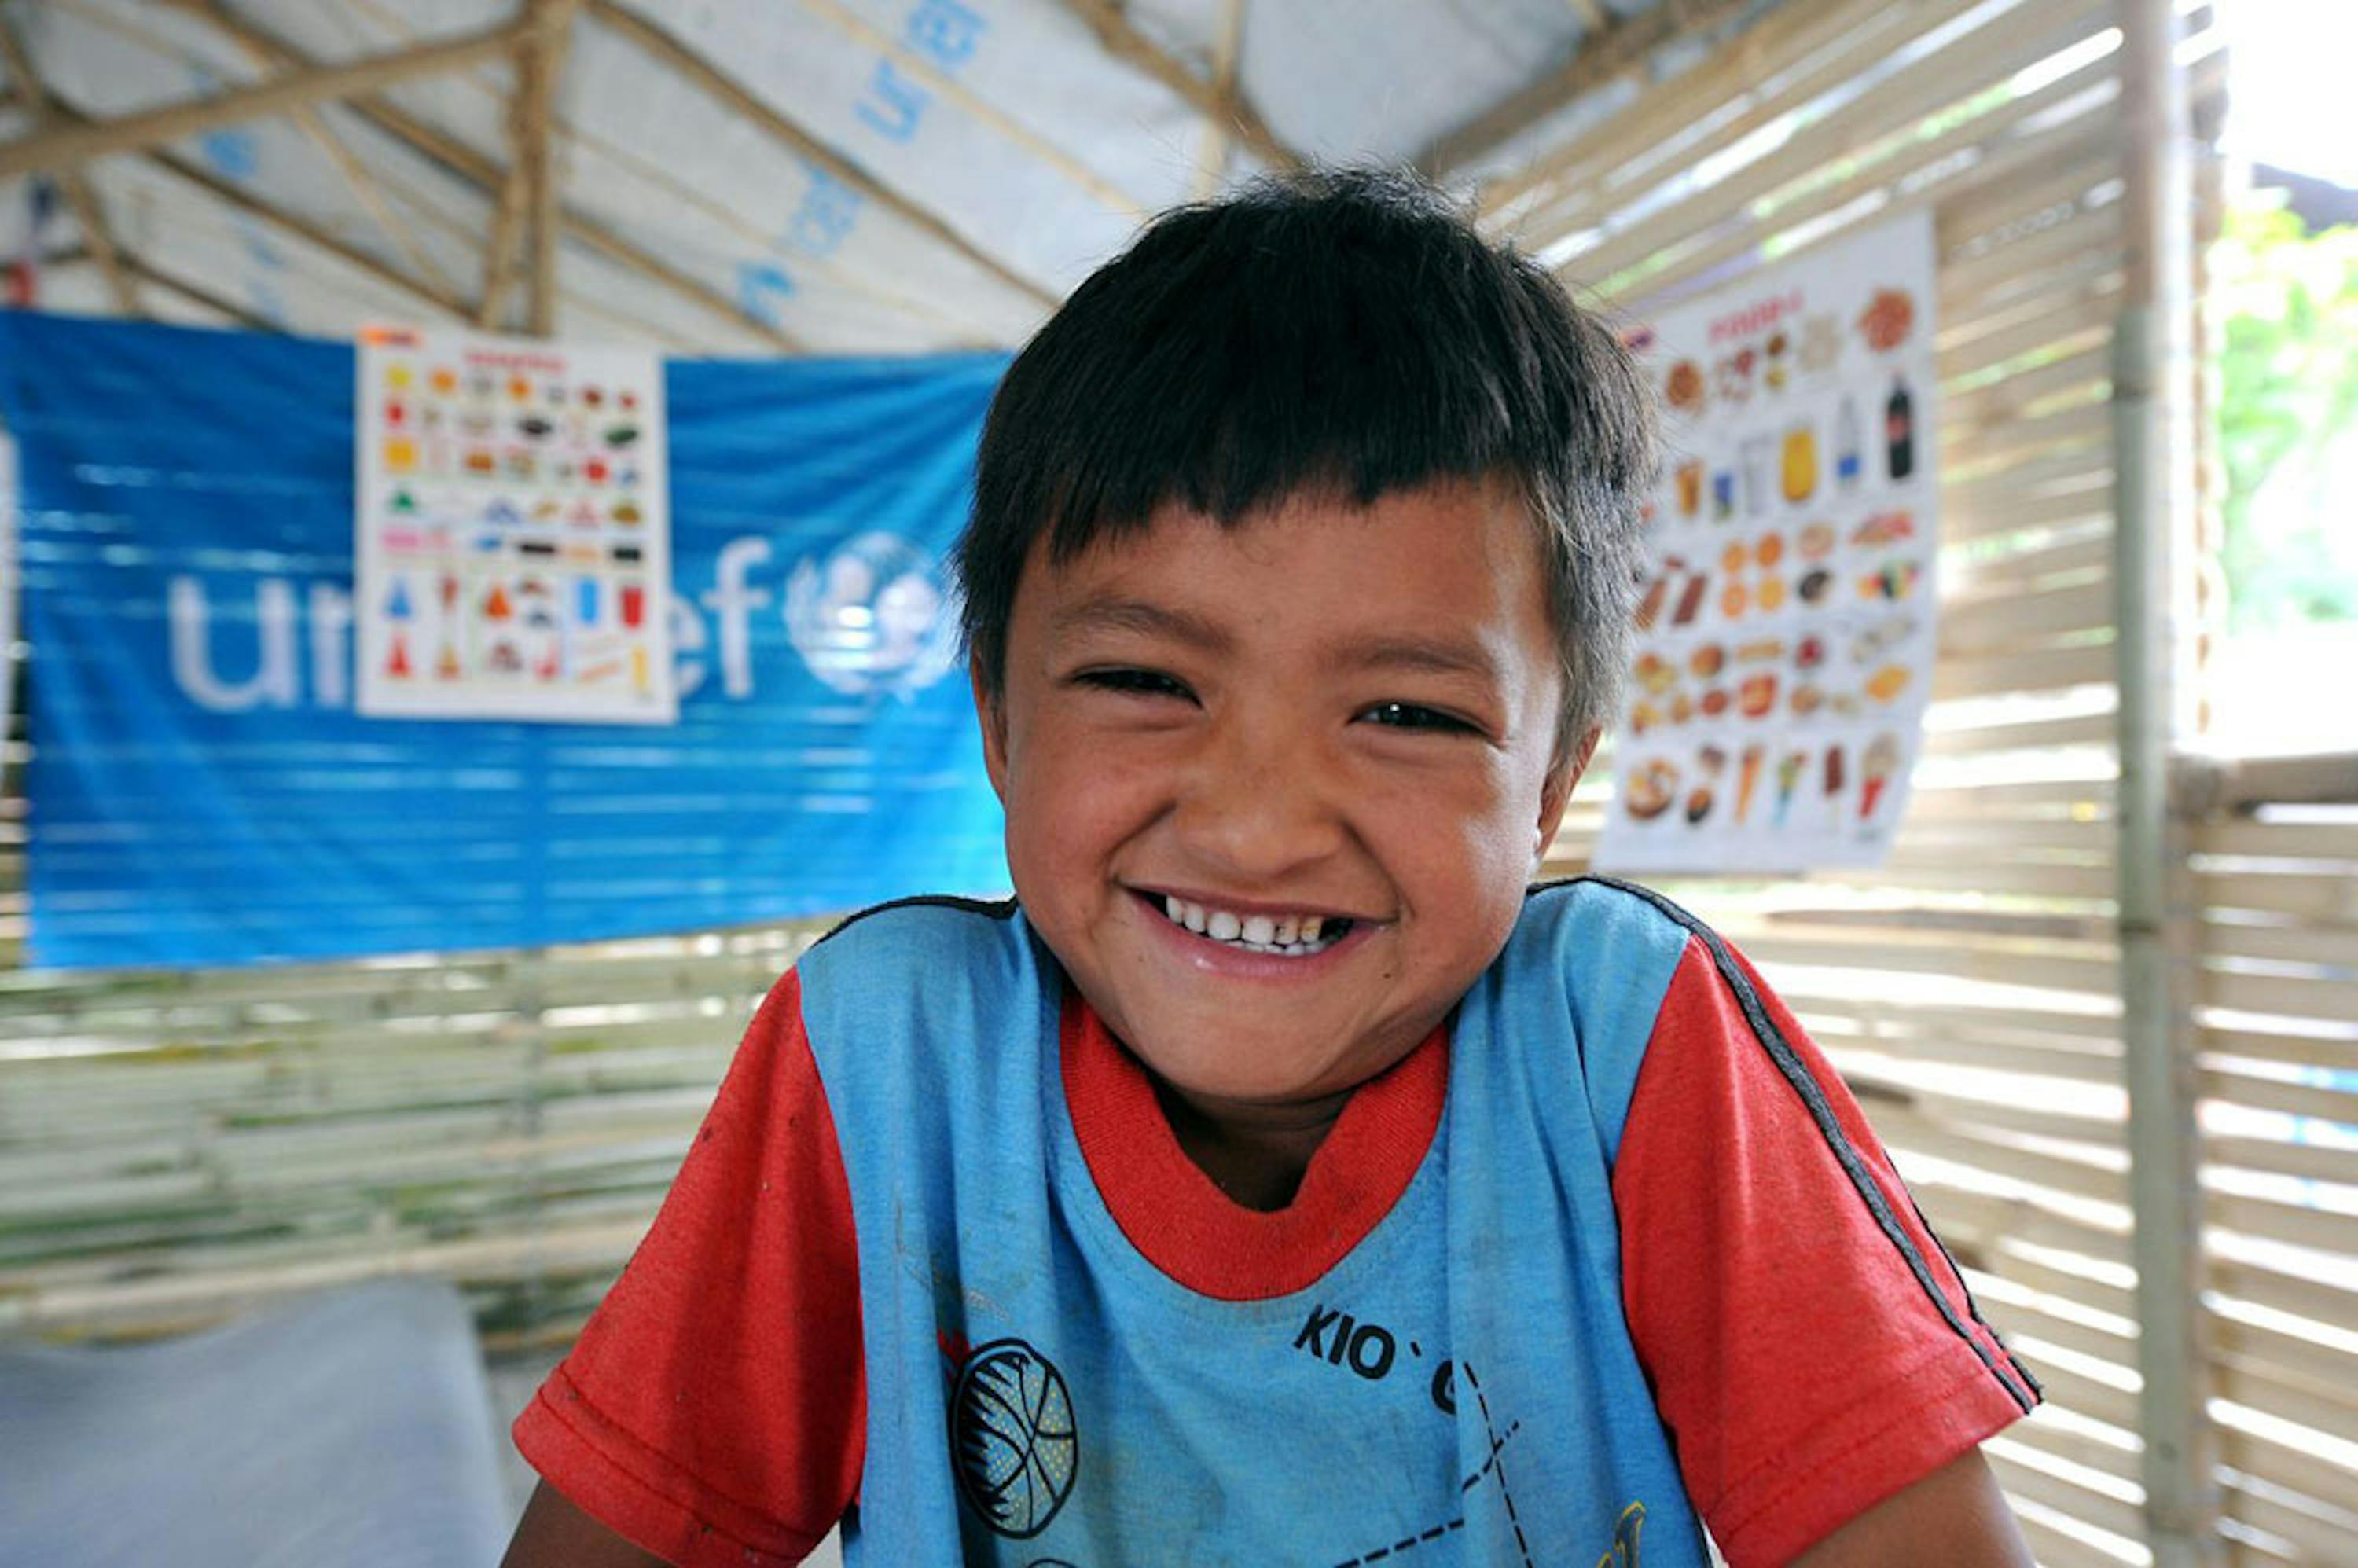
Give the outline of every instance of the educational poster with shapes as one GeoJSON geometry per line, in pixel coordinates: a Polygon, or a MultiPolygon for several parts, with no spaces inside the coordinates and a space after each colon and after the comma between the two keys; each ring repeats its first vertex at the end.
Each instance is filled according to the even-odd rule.
{"type": "Polygon", "coordinates": [[[362,334],[358,351],[356,659],[360,711],[377,716],[668,724],[677,718],[669,630],[670,540],[663,366],[654,354],[432,330],[374,328],[362,334]]]}
{"type": "Polygon", "coordinates": [[[1931,217],[1920,214],[1839,243],[1669,312],[1638,334],[1633,345],[1662,396],[1667,451],[1663,480],[1651,505],[1651,572],[1642,594],[1614,798],[1595,858],[1599,868],[1659,872],[1751,873],[1878,864],[1903,814],[1931,683],[1936,642],[1935,254],[1931,217]]]}

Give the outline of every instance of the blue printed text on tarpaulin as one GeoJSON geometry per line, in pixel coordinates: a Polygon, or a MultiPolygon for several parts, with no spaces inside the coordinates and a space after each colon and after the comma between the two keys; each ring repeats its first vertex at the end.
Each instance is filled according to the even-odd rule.
{"type": "Polygon", "coordinates": [[[0,412],[18,445],[29,703],[28,961],[46,966],[196,966],[590,940],[824,914],[915,892],[1004,890],[1000,814],[983,770],[963,666],[921,639],[861,643],[873,613],[950,591],[945,559],[968,507],[977,432],[1004,359],[986,354],[899,361],[679,362],[667,365],[679,723],[670,728],[370,719],[352,710],[353,362],[349,345],[0,312],[0,412]]]}

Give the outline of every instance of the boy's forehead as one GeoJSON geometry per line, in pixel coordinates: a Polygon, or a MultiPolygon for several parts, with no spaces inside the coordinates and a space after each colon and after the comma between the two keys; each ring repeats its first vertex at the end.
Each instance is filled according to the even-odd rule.
{"type": "Polygon", "coordinates": [[[1520,487],[1509,479],[1446,477],[1411,486],[1399,486],[1363,501],[1337,483],[1304,484],[1224,519],[1175,497],[1163,500],[1141,519],[1091,527],[1079,549],[1058,550],[1054,530],[1043,529],[1024,555],[1019,588],[1042,576],[1089,580],[1133,568],[1149,568],[1191,545],[1217,540],[1249,558],[1266,552],[1273,534],[1292,524],[1345,527],[1366,524],[1384,513],[1413,509],[1447,512],[1450,525],[1445,531],[1388,536],[1386,558],[1413,564],[1419,557],[1432,561],[1466,544],[1477,548],[1495,575],[1541,566],[1540,527],[1520,487]]]}
{"type": "Polygon", "coordinates": [[[1106,633],[1134,633],[1216,649],[1234,645],[1248,621],[1319,652],[1323,662],[1388,665],[1498,678],[1527,659],[1556,664],[1549,595],[1528,509],[1514,490],[1461,481],[1390,493],[1368,504],[1308,492],[1226,524],[1184,505],[1168,504],[1129,530],[1107,530],[1066,561],[1035,541],[1019,587],[1018,618],[1050,645],[1106,633]]]}

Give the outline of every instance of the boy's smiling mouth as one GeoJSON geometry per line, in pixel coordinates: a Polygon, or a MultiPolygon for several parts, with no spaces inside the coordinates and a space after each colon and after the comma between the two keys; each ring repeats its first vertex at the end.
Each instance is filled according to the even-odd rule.
{"type": "Polygon", "coordinates": [[[1312,911],[1276,912],[1265,909],[1233,910],[1216,902],[1195,900],[1174,893],[1135,890],[1138,899],[1171,926],[1234,951],[1295,959],[1307,958],[1329,951],[1367,923],[1351,916],[1312,911]]]}

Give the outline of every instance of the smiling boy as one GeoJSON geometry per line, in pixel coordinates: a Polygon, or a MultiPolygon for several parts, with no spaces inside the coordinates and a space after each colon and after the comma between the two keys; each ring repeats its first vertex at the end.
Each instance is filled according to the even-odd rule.
{"type": "Polygon", "coordinates": [[[648,1240],[515,1430],[544,1480],[509,1555],[511,1563],[787,1563],[839,1521],[854,1563],[1701,1564],[1705,1525],[1735,1565],[2028,1562],[1976,1444],[2034,1404],[2037,1387],[1987,1329],[1838,1079],[1751,968],[1692,918],[1643,891],[1595,881],[1526,889],[1617,695],[1654,450],[1646,394],[1613,338],[1531,265],[1490,247],[1421,188],[1378,175],[1329,173],[1168,216],[1082,287],[1017,360],[991,409],[960,567],[985,758],[1006,811],[1011,903],[919,900],[856,916],[804,957],[759,1014],[648,1240]]]}

